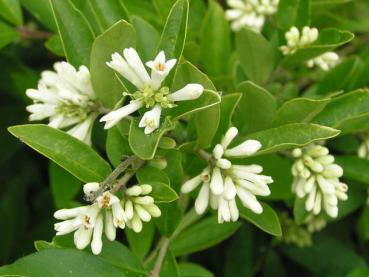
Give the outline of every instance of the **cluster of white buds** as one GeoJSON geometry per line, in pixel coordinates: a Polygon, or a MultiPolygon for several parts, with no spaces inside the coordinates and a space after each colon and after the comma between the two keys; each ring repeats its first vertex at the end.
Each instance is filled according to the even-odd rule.
{"type": "Polygon", "coordinates": [[[261,147],[260,142],[255,140],[247,140],[235,147],[228,149],[229,146],[238,133],[237,128],[231,127],[226,133],[222,139],[221,143],[215,146],[211,157],[209,160],[209,166],[204,169],[202,173],[184,183],[181,189],[181,193],[188,193],[192,191],[202,183],[198,196],[195,201],[195,209],[198,214],[203,214],[206,210],[209,204],[213,209],[218,210],[218,223],[237,221],[239,216],[239,212],[236,202],[236,195],[240,199],[243,206],[258,214],[262,213],[263,209],[256,197],[257,195],[264,196],[270,195],[270,190],[268,184],[273,182],[272,178],[268,176],[260,175],[263,169],[261,166],[253,164],[251,165],[234,165],[226,158],[233,158],[250,156],[256,153],[261,147]]]}
{"type": "Polygon", "coordinates": [[[361,158],[365,159],[369,159],[369,136],[368,136],[363,140],[358,149],[358,156],[361,158]]]}
{"type": "Polygon", "coordinates": [[[319,33],[318,29],[314,28],[311,28],[307,26],[303,27],[301,34],[299,30],[296,26],[292,26],[289,31],[285,33],[285,37],[287,44],[280,47],[280,49],[284,55],[291,55],[295,53],[298,49],[305,47],[312,44],[313,43],[318,39],[319,33]]]}
{"type": "Polygon", "coordinates": [[[148,73],[136,50],[132,48],[126,48],[123,52],[123,57],[117,53],[112,54],[112,60],[106,64],[119,73],[137,88],[136,92],[132,94],[125,92],[123,95],[131,97],[132,101],[128,104],[103,116],[100,121],[105,122],[105,129],[111,128],[115,125],[122,119],[143,107],[152,109],[145,112],[138,126],[144,129],[145,134],[149,134],[159,128],[161,112],[163,108],[171,108],[175,106],[175,102],[182,101],[193,100],[201,96],[203,92],[203,86],[199,84],[189,84],[177,91],[171,93],[168,87],[161,85],[176,63],[176,58],[166,61],[165,54],[162,50],[154,60],[146,63],[146,66],[151,69],[151,77],[148,73]]]}
{"type": "MultiPolygon", "coordinates": [[[[74,232],[74,243],[78,249],[85,249],[91,242],[91,250],[97,256],[102,250],[102,234],[104,233],[108,240],[113,241],[116,237],[116,228],[124,229],[126,225],[130,228],[139,233],[142,229],[142,221],[148,222],[153,217],[159,217],[161,214],[160,209],[154,204],[154,200],[151,196],[147,196],[152,190],[151,185],[136,185],[126,190],[124,199],[120,199],[115,195],[107,191],[97,197],[93,204],[76,208],[59,210],[54,213],[55,218],[63,221],[55,224],[54,227],[57,232],[56,235],[63,235],[74,232]]],[[[100,187],[99,183],[93,182],[85,184],[83,188],[84,192],[87,197],[99,191],[100,187]]]]}
{"type": "Polygon", "coordinates": [[[310,68],[317,66],[322,69],[322,70],[327,71],[334,67],[339,63],[340,59],[337,53],[330,51],[325,53],[324,53],[321,55],[312,59],[308,60],[306,64],[310,68]]]}
{"type": "Polygon", "coordinates": [[[26,92],[27,96],[32,99],[34,103],[26,108],[31,113],[29,120],[34,121],[49,118],[49,126],[60,129],[68,129],[68,133],[87,144],[91,145],[91,133],[93,124],[98,114],[95,94],[92,87],[89,70],[84,66],[80,66],[78,71],[70,64],[66,62],[56,62],[54,66],[55,71],[43,71],[37,89],[28,89],[26,92]]]}
{"type": "Polygon", "coordinates": [[[311,145],[304,148],[297,148],[292,151],[292,155],[296,160],[292,167],[292,173],[294,177],[294,181],[292,187],[293,192],[300,198],[306,198],[305,204],[305,208],[308,212],[312,212],[314,215],[318,215],[321,211],[322,207],[329,216],[335,218],[338,214],[338,200],[346,201],[348,197],[346,193],[348,189],[347,185],[339,181],[339,179],[343,174],[343,169],[338,165],[334,163],[335,160],[333,156],[329,154],[328,148],[320,145],[311,145]]]}
{"type": "Polygon", "coordinates": [[[278,8],[279,0],[227,0],[227,4],[231,8],[226,11],[226,17],[231,23],[231,28],[233,31],[237,31],[245,27],[253,30],[257,32],[260,32],[265,22],[265,16],[270,15],[276,13],[278,8]]]}

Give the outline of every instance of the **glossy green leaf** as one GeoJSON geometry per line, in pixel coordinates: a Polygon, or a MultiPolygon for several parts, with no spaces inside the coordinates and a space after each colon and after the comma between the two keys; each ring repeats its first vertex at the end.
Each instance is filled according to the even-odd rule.
{"type": "Polygon", "coordinates": [[[54,163],[50,161],[49,168],[49,176],[51,188],[56,208],[65,208],[72,205],[71,203],[77,195],[80,190],[82,186],[81,182],[65,170],[54,163]]]}
{"type": "Polygon", "coordinates": [[[179,192],[180,187],[182,184],[184,172],[183,174],[182,157],[182,155],[180,151],[175,149],[161,149],[158,151],[158,155],[162,156],[166,161],[167,162],[167,166],[163,171],[166,173],[170,180],[170,184],[173,189],[178,192],[179,192]]]}
{"type": "Polygon", "coordinates": [[[111,55],[116,52],[122,55],[123,49],[135,46],[135,32],[132,26],[123,20],[115,24],[101,35],[97,37],[92,46],[90,70],[93,87],[97,97],[102,103],[105,106],[112,109],[122,97],[122,92],[127,91],[127,90],[118,77],[114,70],[108,67],[105,63],[111,60],[111,55]]]}
{"type": "Polygon", "coordinates": [[[257,85],[249,81],[247,81],[240,84],[237,89],[239,91],[242,93],[242,97],[237,106],[236,111],[233,116],[233,121],[235,125],[239,130],[240,135],[247,135],[254,132],[266,129],[270,126],[274,117],[277,106],[276,99],[268,91],[257,85]]]}
{"type": "Polygon", "coordinates": [[[230,56],[230,35],[229,24],[225,17],[222,7],[216,1],[211,1],[207,14],[204,20],[201,36],[201,60],[205,70],[205,72],[211,76],[225,75],[227,73],[230,56]]]}
{"type": "Polygon", "coordinates": [[[132,119],[129,134],[129,144],[133,152],[140,158],[145,160],[149,160],[153,158],[157,149],[160,140],[163,135],[168,131],[174,129],[174,124],[167,118],[164,119],[166,120],[162,120],[160,128],[155,131],[149,135],[144,134],[143,128],[138,127],[139,123],[139,119],[132,119]]]}
{"type": "Polygon", "coordinates": [[[172,202],[178,199],[178,196],[176,192],[168,185],[164,183],[155,182],[151,182],[149,183],[152,187],[152,191],[150,194],[155,200],[156,203],[167,203],[172,202]]]}
{"type": "Polygon", "coordinates": [[[188,262],[182,262],[178,264],[178,266],[179,272],[181,277],[195,277],[193,276],[200,277],[214,277],[214,275],[209,271],[205,268],[197,264],[192,263],[188,262]]]}
{"type": "Polygon", "coordinates": [[[193,225],[184,231],[175,238],[170,245],[170,248],[176,256],[184,255],[196,252],[210,247],[219,243],[224,240],[230,236],[240,227],[240,223],[236,223],[218,224],[216,216],[213,216],[193,225]]]}
{"type": "Polygon", "coordinates": [[[290,27],[295,26],[299,28],[310,25],[310,0],[284,0],[279,3],[278,10],[276,17],[278,25],[282,30],[287,31],[290,27]]]}
{"type": "Polygon", "coordinates": [[[348,31],[343,31],[336,29],[325,29],[320,32],[318,40],[313,44],[297,50],[293,55],[284,57],[283,63],[287,65],[294,64],[300,64],[303,62],[320,55],[328,51],[331,51],[338,47],[339,47],[349,42],[354,38],[354,34],[348,31]]]}
{"type": "Polygon", "coordinates": [[[306,123],[310,122],[313,118],[323,110],[328,103],[329,103],[330,99],[326,99],[318,100],[306,98],[295,98],[291,100],[284,103],[277,111],[273,121],[273,126],[279,126],[284,124],[295,123],[306,123]]]}
{"type": "Polygon", "coordinates": [[[49,0],[57,27],[68,62],[72,64],[76,67],[82,65],[88,66],[90,63],[90,59],[91,49],[94,38],[92,30],[87,21],[80,11],[76,9],[70,0],[49,0]]]}
{"type": "Polygon", "coordinates": [[[161,215],[159,218],[155,218],[154,220],[155,224],[157,227],[162,236],[168,237],[174,232],[181,221],[181,220],[183,216],[183,212],[179,206],[177,200],[176,202],[168,203],[159,203],[158,205],[161,211],[161,215]]]}
{"type": "Polygon", "coordinates": [[[269,129],[252,134],[246,137],[246,139],[255,139],[261,142],[262,146],[261,150],[258,151],[257,154],[263,154],[270,153],[282,150],[290,149],[296,147],[301,147],[309,144],[316,141],[328,139],[337,136],[341,131],[332,128],[310,123],[295,123],[283,125],[279,127],[269,129]]]}
{"type": "Polygon", "coordinates": [[[242,206],[242,204],[238,203],[238,206],[241,218],[250,222],[262,230],[274,236],[281,236],[282,234],[280,223],[279,224],[279,219],[275,211],[268,205],[264,203],[261,203],[263,208],[263,212],[260,214],[256,214],[250,210],[242,206]]]}
{"type": "Polygon", "coordinates": [[[98,182],[103,180],[111,171],[109,164],[98,155],[93,149],[82,142],[67,134],[61,131],[42,124],[33,124],[31,125],[21,125],[9,127],[9,132],[26,144],[38,152],[50,159],[82,181],[85,182],[98,182]]]}
{"type": "Polygon", "coordinates": [[[171,9],[175,2],[175,0],[153,0],[153,3],[157,12],[160,16],[163,22],[166,20],[171,9]]]}
{"type": "Polygon", "coordinates": [[[45,47],[50,51],[55,54],[61,57],[65,57],[65,55],[62,43],[59,35],[58,34],[51,36],[45,43],[45,47]]]}
{"type": "Polygon", "coordinates": [[[7,20],[11,23],[15,25],[21,25],[23,22],[23,18],[21,8],[19,1],[20,0],[0,0],[0,16],[7,20]]]}
{"type": "Polygon", "coordinates": [[[19,36],[19,34],[16,30],[16,29],[0,21],[0,49],[12,42],[16,40],[19,36]]]}
{"type": "Polygon", "coordinates": [[[57,31],[57,29],[52,10],[50,5],[49,0],[40,0],[36,1],[32,0],[19,0],[23,7],[24,7],[38,20],[48,29],[53,31],[57,31]]]}
{"type": "Polygon", "coordinates": [[[247,77],[252,81],[258,84],[262,84],[266,82],[270,76],[274,68],[274,61],[275,63],[274,52],[272,46],[269,41],[265,39],[262,35],[251,30],[245,28],[236,33],[236,50],[240,65],[247,77]]]}
{"type": "Polygon", "coordinates": [[[147,223],[143,224],[143,228],[141,232],[137,233],[132,230],[128,228],[125,228],[125,232],[130,248],[135,255],[140,259],[143,260],[146,256],[150,250],[152,245],[155,233],[155,227],[152,221],[147,223]]]}
{"type": "Polygon", "coordinates": [[[176,261],[176,257],[173,255],[172,251],[168,250],[163,261],[162,268],[161,266],[160,275],[158,275],[162,277],[171,276],[176,277],[180,277],[178,266],[176,261]]]}

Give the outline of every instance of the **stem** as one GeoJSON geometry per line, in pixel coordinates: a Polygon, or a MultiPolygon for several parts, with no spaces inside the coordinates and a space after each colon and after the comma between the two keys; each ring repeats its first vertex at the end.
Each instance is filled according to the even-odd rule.
{"type": "Polygon", "coordinates": [[[132,169],[127,172],[119,179],[115,185],[111,190],[111,192],[116,192],[122,188],[126,188],[126,185],[127,183],[136,172],[139,168],[141,168],[144,163],[144,161],[142,160],[138,160],[136,163],[136,164],[135,168],[132,169]]]}
{"type": "Polygon", "coordinates": [[[156,261],[153,269],[150,274],[150,276],[155,277],[159,277],[160,270],[168,249],[170,241],[170,238],[163,238],[163,241],[159,252],[158,257],[156,261]]]}
{"type": "Polygon", "coordinates": [[[31,30],[25,26],[21,26],[17,28],[17,30],[19,33],[21,37],[21,38],[26,39],[45,40],[49,39],[52,35],[52,33],[48,32],[41,31],[35,30],[31,30]]]}
{"type": "Polygon", "coordinates": [[[212,155],[201,149],[200,148],[197,152],[199,156],[203,159],[208,162],[210,162],[212,158],[212,155]]]}

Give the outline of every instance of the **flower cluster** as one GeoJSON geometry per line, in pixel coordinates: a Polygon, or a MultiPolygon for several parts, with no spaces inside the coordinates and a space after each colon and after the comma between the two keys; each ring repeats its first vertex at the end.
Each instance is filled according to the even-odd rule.
{"type": "Polygon", "coordinates": [[[49,119],[49,126],[60,129],[67,129],[69,134],[86,143],[91,145],[91,133],[93,124],[98,114],[98,109],[94,92],[92,87],[89,70],[84,66],[80,66],[78,71],[70,64],[66,62],[56,62],[54,66],[55,71],[43,71],[37,89],[28,89],[26,92],[27,96],[32,99],[34,103],[26,108],[31,114],[29,118],[31,121],[49,119]]]}
{"type": "Polygon", "coordinates": [[[233,31],[237,31],[244,27],[249,28],[257,32],[260,32],[265,22],[265,16],[270,15],[276,13],[278,8],[279,0],[227,0],[227,4],[231,8],[226,11],[226,18],[232,22],[231,27],[233,31]]]}
{"type": "Polygon", "coordinates": [[[319,33],[318,29],[314,28],[311,28],[307,26],[303,27],[301,34],[299,30],[296,26],[292,26],[289,31],[285,33],[285,37],[287,44],[280,47],[280,49],[284,55],[290,55],[294,54],[297,50],[303,47],[305,47],[312,44],[313,43],[318,39],[319,33]]]}
{"type": "Polygon", "coordinates": [[[340,59],[337,53],[330,51],[325,53],[324,53],[321,55],[312,59],[308,60],[306,64],[310,68],[317,66],[322,69],[322,70],[327,71],[334,67],[335,66],[339,63],[340,59]]]}
{"type": "Polygon", "coordinates": [[[126,79],[136,87],[137,91],[132,94],[125,92],[124,95],[129,96],[132,100],[129,104],[107,114],[99,120],[105,123],[105,129],[111,128],[115,125],[122,119],[143,107],[150,110],[144,113],[143,117],[139,123],[139,127],[144,128],[145,134],[149,134],[156,130],[160,124],[160,119],[162,108],[171,108],[175,106],[175,102],[180,101],[192,100],[200,97],[203,91],[202,85],[198,84],[189,84],[177,91],[171,93],[168,87],[161,85],[176,63],[176,59],[166,60],[163,50],[158,54],[154,60],[146,63],[146,66],[151,69],[151,77],[147,72],[144,65],[135,49],[129,47],[123,51],[123,57],[117,53],[113,53],[111,61],[106,64],[122,75],[126,79]]]}
{"type": "MultiPolygon", "coordinates": [[[[124,229],[126,225],[130,228],[139,233],[142,229],[142,221],[147,222],[151,220],[151,217],[159,217],[161,214],[160,210],[154,203],[154,199],[148,195],[152,189],[151,185],[144,185],[136,185],[126,190],[124,199],[120,199],[115,195],[107,191],[97,197],[93,204],[76,208],[59,210],[54,213],[55,218],[63,221],[55,224],[56,235],[63,235],[74,232],[74,243],[78,249],[84,249],[91,243],[92,252],[96,255],[100,253],[102,249],[102,234],[104,233],[108,240],[113,241],[116,237],[116,228],[124,229]]],[[[83,190],[87,197],[96,192],[100,189],[99,183],[94,182],[85,184],[83,190]]]]}
{"type": "Polygon", "coordinates": [[[211,157],[208,161],[210,165],[204,169],[202,173],[184,183],[181,189],[181,193],[188,193],[192,191],[202,183],[201,187],[195,202],[195,209],[198,214],[203,214],[207,208],[209,204],[213,209],[218,210],[218,223],[237,221],[239,216],[239,212],[236,202],[236,195],[241,201],[243,206],[258,214],[262,213],[263,209],[256,197],[257,195],[266,196],[271,193],[268,184],[273,182],[272,178],[268,176],[260,175],[263,169],[261,166],[253,164],[251,165],[234,165],[226,158],[233,158],[254,155],[261,147],[260,141],[252,140],[247,140],[235,147],[228,149],[229,146],[238,133],[238,129],[232,126],[226,133],[222,139],[221,143],[215,146],[211,157]]]}
{"type": "Polygon", "coordinates": [[[292,167],[292,172],[294,179],[292,190],[300,198],[306,198],[305,205],[305,209],[315,215],[319,214],[323,208],[329,216],[335,218],[338,214],[338,200],[346,201],[348,197],[346,193],[348,188],[347,185],[339,181],[339,178],[343,175],[343,171],[341,167],[334,163],[334,158],[331,154],[330,156],[328,148],[318,145],[311,145],[304,148],[297,148],[293,150],[292,155],[296,160],[292,167]]]}

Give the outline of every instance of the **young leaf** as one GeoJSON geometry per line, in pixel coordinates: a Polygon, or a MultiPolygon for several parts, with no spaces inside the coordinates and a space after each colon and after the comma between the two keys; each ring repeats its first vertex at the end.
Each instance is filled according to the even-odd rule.
{"type": "Polygon", "coordinates": [[[160,128],[149,135],[144,134],[143,129],[138,127],[139,123],[139,119],[132,119],[129,134],[129,144],[133,152],[140,158],[146,160],[151,160],[154,156],[160,140],[163,135],[168,131],[173,129],[174,125],[169,118],[165,118],[164,122],[161,122],[160,128]]]}
{"type": "Polygon", "coordinates": [[[197,264],[192,263],[188,262],[182,262],[178,264],[178,266],[179,272],[181,277],[195,277],[193,276],[200,277],[214,277],[214,275],[209,271],[205,268],[197,264]]]}
{"type": "Polygon", "coordinates": [[[230,58],[230,35],[229,24],[225,17],[222,7],[216,1],[211,1],[207,14],[204,20],[201,38],[201,59],[206,72],[211,76],[216,76],[225,75],[228,69],[228,65],[230,58]]]}
{"type": "Polygon", "coordinates": [[[280,2],[278,7],[278,11],[276,16],[278,25],[282,30],[287,31],[290,27],[295,26],[299,28],[310,25],[310,0],[284,0],[280,2]]]}
{"type": "Polygon", "coordinates": [[[240,223],[236,222],[234,223],[218,224],[216,216],[213,216],[193,225],[184,231],[175,238],[170,245],[170,248],[176,256],[185,255],[199,251],[210,247],[219,243],[224,240],[230,236],[240,227],[240,223]]]}
{"type": "Polygon", "coordinates": [[[268,91],[257,85],[249,81],[241,83],[238,87],[238,91],[242,92],[242,97],[239,103],[233,116],[233,120],[236,127],[238,127],[239,131],[241,135],[247,135],[254,132],[266,129],[271,125],[277,106],[275,98],[268,91]]]}
{"type": "Polygon", "coordinates": [[[16,40],[19,36],[19,34],[15,29],[4,23],[0,21],[0,49],[12,42],[16,40]]]}
{"type": "Polygon", "coordinates": [[[19,1],[20,0],[0,0],[0,16],[7,20],[11,23],[15,25],[22,25],[23,21],[22,13],[21,8],[19,1]]]}
{"type": "Polygon", "coordinates": [[[261,203],[263,208],[263,212],[260,214],[256,214],[249,209],[245,208],[241,203],[238,203],[238,206],[241,218],[250,222],[262,230],[274,236],[281,236],[282,234],[281,227],[279,221],[279,219],[276,213],[271,207],[264,203],[261,203]]]}
{"type": "Polygon", "coordinates": [[[94,35],[87,21],[80,11],[76,9],[70,0],[49,0],[53,12],[54,18],[68,62],[77,67],[81,65],[89,66],[89,64],[92,44],[94,39],[94,35]]]}
{"type": "MultiPolygon", "coordinates": [[[[294,123],[290,124],[283,125],[279,127],[269,129],[252,134],[246,137],[246,139],[253,139],[257,140],[261,142],[262,146],[261,150],[257,152],[257,155],[262,154],[270,153],[282,150],[290,149],[296,147],[301,147],[316,141],[327,139],[337,136],[341,131],[335,129],[315,124],[307,123],[294,123]]],[[[239,141],[243,140],[245,139],[239,139],[239,141]]]]}
{"type": "Polygon", "coordinates": [[[155,200],[156,203],[167,203],[172,202],[178,199],[178,196],[176,192],[168,185],[164,183],[156,182],[149,182],[149,183],[152,187],[152,191],[150,194],[155,200]]]}
{"type": "Polygon", "coordinates": [[[97,37],[92,46],[90,70],[93,87],[98,99],[102,102],[103,105],[109,108],[113,108],[122,96],[122,92],[128,91],[119,79],[113,69],[109,68],[105,63],[111,60],[111,55],[116,52],[122,55],[123,49],[130,47],[134,47],[136,42],[135,35],[135,31],[131,25],[123,20],[115,24],[101,35],[97,37]]]}
{"type": "Polygon", "coordinates": [[[21,125],[9,127],[9,132],[35,150],[53,161],[63,168],[67,170],[77,178],[84,182],[98,182],[103,180],[111,171],[109,164],[104,160],[91,148],[84,143],[69,135],[61,131],[42,124],[34,124],[30,125],[21,125]]]}
{"type": "Polygon", "coordinates": [[[248,78],[252,81],[258,84],[262,84],[267,81],[274,68],[275,59],[273,50],[272,46],[262,35],[255,32],[251,30],[245,28],[236,33],[236,50],[241,67],[248,78]]]}

